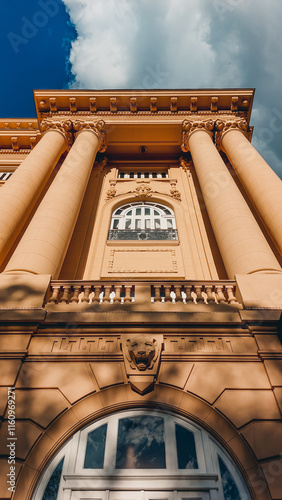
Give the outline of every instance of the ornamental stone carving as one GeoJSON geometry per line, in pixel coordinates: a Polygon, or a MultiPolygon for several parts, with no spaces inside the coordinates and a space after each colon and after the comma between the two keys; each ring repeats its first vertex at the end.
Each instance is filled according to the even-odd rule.
{"type": "Polygon", "coordinates": [[[131,334],[125,335],[125,334],[121,336],[121,346],[123,353],[126,372],[130,384],[132,389],[140,394],[145,394],[153,389],[158,371],[160,360],[160,355],[163,344],[163,336],[159,334],[153,337],[145,334],[131,334]]]}
{"type": "Polygon", "coordinates": [[[238,130],[245,134],[248,128],[248,125],[246,120],[244,119],[240,119],[242,120],[227,120],[229,121],[217,120],[215,123],[216,129],[215,140],[216,144],[220,149],[221,147],[221,142],[223,137],[225,133],[231,130],[238,130]]]}
{"type": "Polygon", "coordinates": [[[137,186],[134,192],[135,196],[138,197],[142,198],[143,197],[148,197],[152,196],[152,192],[153,192],[151,187],[144,183],[142,183],[138,186],[137,186]]]}
{"type": "Polygon", "coordinates": [[[189,138],[194,131],[199,130],[203,130],[211,134],[210,131],[213,129],[214,125],[214,121],[210,120],[192,121],[188,120],[184,120],[182,126],[183,126],[182,135],[182,143],[181,148],[183,152],[188,152],[189,150],[189,138]]]}
{"type": "Polygon", "coordinates": [[[170,191],[170,196],[179,201],[181,201],[181,196],[180,192],[176,189],[176,181],[170,181],[171,188],[170,191]]]}
{"type": "Polygon", "coordinates": [[[110,188],[106,193],[106,199],[109,200],[115,197],[117,193],[117,191],[115,187],[116,185],[116,181],[110,181],[110,188]]]}
{"type": "Polygon", "coordinates": [[[106,142],[106,135],[104,130],[103,129],[106,123],[102,120],[96,121],[98,122],[91,121],[75,120],[73,123],[73,127],[76,132],[79,132],[83,130],[91,130],[95,133],[98,138],[100,143],[99,150],[101,152],[105,152],[107,147],[106,142]]]}
{"type": "Polygon", "coordinates": [[[42,132],[45,132],[49,130],[56,130],[63,134],[68,145],[71,145],[73,141],[73,138],[71,130],[72,128],[72,122],[69,120],[54,120],[44,119],[41,123],[41,128],[42,132]]]}

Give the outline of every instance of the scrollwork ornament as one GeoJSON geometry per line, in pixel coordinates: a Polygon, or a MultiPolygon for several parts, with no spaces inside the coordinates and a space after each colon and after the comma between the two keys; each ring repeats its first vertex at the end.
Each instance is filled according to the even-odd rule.
{"type": "Polygon", "coordinates": [[[199,120],[196,121],[184,120],[182,124],[182,143],[181,148],[183,152],[188,152],[189,150],[189,143],[188,143],[190,135],[196,130],[204,130],[208,132],[212,132],[211,131],[214,127],[214,121],[212,120],[203,120],[199,121],[199,120]]]}
{"type": "Polygon", "coordinates": [[[73,135],[71,131],[72,129],[72,122],[69,120],[52,120],[44,119],[41,123],[41,128],[42,132],[45,132],[49,130],[57,130],[61,132],[64,136],[66,141],[67,141],[68,145],[71,145],[73,141],[73,135]]]}
{"type": "Polygon", "coordinates": [[[148,197],[152,196],[152,188],[144,183],[142,183],[136,188],[134,194],[138,197],[148,197]]]}
{"type": "Polygon", "coordinates": [[[105,152],[107,147],[106,142],[106,135],[104,130],[105,122],[102,120],[96,121],[98,122],[90,121],[75,120],[73,123],[73,127],[76,132],[79,132],[83,130],[91,130],[95,133],[99,140],[99,151],[101,152],[105,152]]]}

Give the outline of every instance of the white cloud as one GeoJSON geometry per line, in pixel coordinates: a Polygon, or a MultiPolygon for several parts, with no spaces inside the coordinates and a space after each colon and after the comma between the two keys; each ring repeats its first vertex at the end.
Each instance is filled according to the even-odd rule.
{"type": "Polygon", "coordinates": [[[282,95],[281,85],[282,63],[281,51],[282,37],[280,22],[282,15],[282,3],[273,0],[183,0],[63,0],[79,35],[72,45],[70,57],[74,78],[73,87],[82,88],[195,88],[256,87],[255,112],[251,121],[255,125],[254,139],[260,152],[272,161],[272,167],[282,175],[282,166],[278,159],[282,157],[282,146],[281,135],[276,131],[270,139],[264,140],[265,130],[269,125],[275,108],[282,113],[281,101],[282,95]]]}

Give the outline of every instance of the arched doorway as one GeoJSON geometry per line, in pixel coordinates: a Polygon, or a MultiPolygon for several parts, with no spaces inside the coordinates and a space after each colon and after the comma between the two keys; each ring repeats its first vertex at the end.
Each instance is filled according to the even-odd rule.
{"type": "Polygon", "coordinates": [[[66,443],[46,469],[33,496],[33,500],[193,500],[250,500],[250,496],[239,472],[233,461],[208,432],[190,421],[172,413],[142,409],[121,411],[98,420],[79,431],[66,443]]]}

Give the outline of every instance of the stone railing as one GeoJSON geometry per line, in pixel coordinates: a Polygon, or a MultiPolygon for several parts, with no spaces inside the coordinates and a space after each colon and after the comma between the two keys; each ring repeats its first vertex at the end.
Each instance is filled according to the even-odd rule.
{"type": "Polygon", "coordinates": [[[130,230],[132,229],[127,230],[125,229],[121,230],[117,229],[112,229],[114,230],[109,230],[108,235],[108,240],[178,240],[177,229],[150,229],[130,230]]]}
{"type": "Polygon", "coordinates": [[[159,282],[146,282],[96,281],[52,281],[49,295],[46,300],[46,304],[101,304],[106,303],[110,304],[138,303],[138,297],[142,298],[142,303],[147,297],[148,303],[155,303],[212,304],[222,304],[239,305],[235,295],[236,291],[236,281],[201,281],[159,282]]]}

